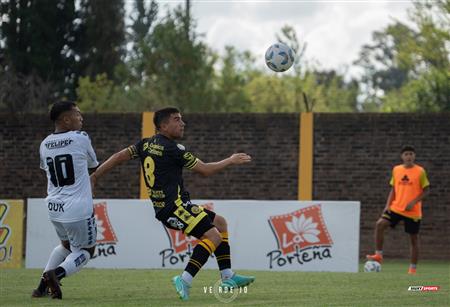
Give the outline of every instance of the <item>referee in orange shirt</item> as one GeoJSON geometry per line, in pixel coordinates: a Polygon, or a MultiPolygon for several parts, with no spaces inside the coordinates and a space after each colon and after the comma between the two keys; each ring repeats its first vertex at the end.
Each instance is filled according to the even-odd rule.
{"type": "Polygon", "coordinates": [[[391,189],[382,216],[377,220],[375,230],[375,236],[376,250],[374,255],[367,255],[367,259],[377,261],[382,264],[383,258],[383,252],[384,232],[389,226],[394,227],[403,219],[405,232],[409,234],[410,238],[410,265],[408,270],[408,274],[415,274],[419,251],[418,240],[418,236],[422,214],[422,200],[429,192],[429,183],[426,172],[424,168],[414,163],[415,159],[415,150],[413,146],[407,145],[402,148],[401,153],[402,164],[395,166],[392,171],[392,176],[390,181],[391,189]]]}

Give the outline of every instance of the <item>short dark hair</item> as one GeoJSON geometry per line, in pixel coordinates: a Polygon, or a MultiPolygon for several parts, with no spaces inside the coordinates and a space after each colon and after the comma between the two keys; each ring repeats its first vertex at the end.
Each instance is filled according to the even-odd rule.
{"type": "Polygon", "coordinates": [[[50,113],[50,118],[52,121],[56,121],[63,112],[69,111],[73,108],[77,106],[75,102],[71,101],[67,101],[63,100],[65,101],[59,101],[54,103],[51,108],[50,113]]]}
{"type": "Polygon", "coordinates": [[[180,112],[177,108],[173,107],[167,107],[156,111],[154,114],[154,116],[153,121],[156,128],[156,129],[160,129],[161,123],[171,117],[170,116],[170,115],[176,113],[180,113],[180,112]]]}
{"type": "Polygon", "coordinates": [[[401,150],[401,154],[402,154],[406,151],[410,151],[415,153],[415,148],[411,145],[404,145],[401,150]]]}

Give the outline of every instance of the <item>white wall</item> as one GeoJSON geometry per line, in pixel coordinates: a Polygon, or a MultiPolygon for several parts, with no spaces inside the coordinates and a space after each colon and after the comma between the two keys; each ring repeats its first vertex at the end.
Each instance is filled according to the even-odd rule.
{"type": "MultiPolygon", "coordinates": [[[[226,217],[228,224],[233,268],[240,269],[289,271],[321,271],[358,272],[360,202],[310,201],[264,201],[242,200],[199,200],[193,202],[199,204],[210,203],[216,213],[226,217]]],[[[148,200],[109,199],[107,200],[95,200],[98,231],[98,246],[95,258],[89,262],[88,267],[103,268],[184,268],[187,263],[191,249],[187,243],[194,238],[187,238],[180,232],[170,232],[158,221],[154,218],[154,211],[148,200]]],[[[26,268],[44,268],[51,250],[58,244],[58,238],[47,216],[47,209],[43,199],[28,199],[26,258],[26,268]]],[[[215,259],[209,259],[206,268],[218,268],[215,259]]]]}

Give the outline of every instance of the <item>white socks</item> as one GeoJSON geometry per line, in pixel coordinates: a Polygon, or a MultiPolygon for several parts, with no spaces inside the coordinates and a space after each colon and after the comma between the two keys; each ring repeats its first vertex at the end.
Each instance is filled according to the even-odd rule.
{"type": "Polygon", "coordinates": [[[46,266],[44,270],[44,272],[55,269],[57,267],[62,263],[71,252],[61,245],[56,246],[50,255],[50,256],[46,266]]]}
{"type": "Polygon", "coordinates": [[[231,278],[234,274],[234,273],[231,268],[228,268],[220,271],[222,280],[231,278]]]}
{"type": "Polygon", "coordinates": [[[182,275],[181,273],[181,278],[190,285],[192,284],[192,282],[193,276],[189,273],[187,271],[183,271],[182,275]]]}
{"type": "MultiPolygon", "coordinates": [[[[223,280],[228,279],[232,277],[234,274],[234,273],[231,268],[229,268],[220,271],[222,281],[223,280]]],[[[191,286],[192,282],[193,278],[191,274],[186,271],[183,271],[182,275],[181,273],[181,278],[187,283],[191,286]]]]}
{"type": "Polygon", "coordinates": [[[90,255],[88,251],[82,249],[77,251],[76,251],[67,256],[64,262],[59,265],[61,267],[65,270],[66,274],[66,278],[67,277],[81,270],[82,267],[89,261],[90,257],[90,255]]]}

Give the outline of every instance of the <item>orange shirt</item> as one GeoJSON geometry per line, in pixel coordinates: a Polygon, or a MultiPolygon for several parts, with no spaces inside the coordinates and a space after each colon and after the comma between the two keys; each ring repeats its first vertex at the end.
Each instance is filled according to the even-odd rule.
{"type": "Polygon", "coordinates": [[[410,217],[416,219],[420,219],[422,216],[422,205],[421,201],[417,202],[413,207],[412,210],[404,211],[408,203],[420,195],[425,187],[429,186],[429,182],[425,171],[420,165],[415,165],[411,168],[407,168],[403,165],[398,165],[393,168],[390,184],[394,189],[395,195],[390,205],[390,210],[404,216],[410,217]]]}

